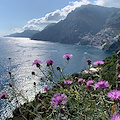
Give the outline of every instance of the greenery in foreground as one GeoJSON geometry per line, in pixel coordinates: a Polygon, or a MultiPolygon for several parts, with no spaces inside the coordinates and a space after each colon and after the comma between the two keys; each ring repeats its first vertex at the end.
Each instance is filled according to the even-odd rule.
{"type": "MultiPolygon", "coordinates": [[[[112,101],[109,96],[108,98],[108,92],[112,91],[111,90],[111,89],[115,89],[116,71],[116,62],[117,58],[116,55],[112,55],[114,56],[108,57],[104,60],[104,64],[100,65],[101,66],[98,65],[94,68],[98,69],[98,71],[94,73],[95,72],[91,73],[87,68],[88,73],[84,73],[82,70],[80,74],[76,73],[72,74],[71,76],[63,74],[63,71],[68,64],[70,59],[70,58],[66,60],[66,64],[63,68],[58,66],[57,67],[56,69],[60,72],[60,76],[59,78],[55,75],[55,71],[53,67],[54,65],[52,61],[49,65],[47,62],[47,66],[48,74],[44,74],[40,64],[36,64],[39,70],[43,73],[45,77],[41,78],[41,82],[46,82],[47,86],[44,93],[38,93],[33,101],[29,102],[24,98],[27,102],[22,105],[19,104],[19,97],[16,96],[17,101],[16,102],[18,103],[19,107],[14,110],[13,113],[14,118],[9,118],[6,120],[60,120],[108,120],[112,117],[111,116],[117,114],[115,113],[119,113],[119,105],[118,101],[119,97],[117,100],[112,99],[112,101]],[[51,103],[52,99],[54,98],[55,94],[59,94],[63,94],[67,96],[67,98],[65,98],[66,103],[64,104],[60,104],[61,101],[57,100],[59,101],[58,105],[52,104],[51,103]],[[105,83],[108,81],[109,85],[104,86],[101,90],[94,86],[101,80],[105,83]],[[88,85],[87,86],[88,81],[93,81],[88,85]]],[[[10,83],[10,88],[13,89],[14,87],[12,83],[10,83]]],[[[32,72],[33,75],[37,76],[36,72],[32,72]]],[[[35,88],[36,87],[36,83],[34,83],[35,88]]],[[[11,73],[9,73],[9,74],[11,78],[11,73]]],[[[19,93],[13,93],[17,95],[19,93]]],[[[15,89],[14,92],[16,92],[15,89]]],[[[90,68],[90,63],[89,66],[90,68]]]]}

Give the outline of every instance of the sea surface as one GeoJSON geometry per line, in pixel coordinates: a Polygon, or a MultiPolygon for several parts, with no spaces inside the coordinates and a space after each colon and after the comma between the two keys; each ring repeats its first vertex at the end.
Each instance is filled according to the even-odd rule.
{"type": "MultiPolygon", "coordinates": [[[[94,62],[98,60],[102,60],[108,56],[112,55],[114,53],[105,52],[98,48],[93,47],[89,46],[83,46],[71,44],[64,44],[41,41],[30,40],[29,38],[18,38],[2,37],[4,38],[0,38],[0,61],[1,65],[5,68],[0,67],[0,90],[1,88],[0,94],[3,92],[8,92],[6,93],[10,94],[10,90],[9,85],[10,81],[9,76],[6,70],[10,70],[12,71],[12,75],[14,75],[14,83],[19,90],[26,96],[29,100],[33,99],[35,95],[33,83],[36,82],[37,84],[37,92],[42,91],[43,91],[44,84],[40,82],[40,78],[32,76],[31,73],[32,71],[39,72],[38,69],[34,66],[32,66],[33,61],[36,60],[41,60],[42,69],[46,68],[46,64],[45,62],[49,59],[53,59],[54,63],[53,65],[55,69],[57,65],[60,66],[61,64],[64,65],[66,64],[66,60],[62,58],[65,53],[69,53],[73,55],[71,59],[66,69],[65,67],[64,73],[71,75],[73,73],[78,73],[82,70],[86,68],[87,68],[87,64],[86,60],[91,58],[92,62],[94,62]],[[8,58],[11,58],[11,64],[10,62],[8,58]]],[[[13,98],[13,100],[10,104],[7,99],[5,100],[0,100],[0,120],[5,120],[6,117],[8,117],[12,116],[12,111],[14,108],[15,104],[15,100],[13,98]]],[[[40,75],[41,76],[42,76],[41,72],[40,75]]]]}

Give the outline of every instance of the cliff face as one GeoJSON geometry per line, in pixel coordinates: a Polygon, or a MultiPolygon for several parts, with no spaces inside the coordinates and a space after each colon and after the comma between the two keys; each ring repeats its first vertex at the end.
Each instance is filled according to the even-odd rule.
{"type": "Polygon", "coordinates": [[[107,20],[106,25],[107,26],[111,26],[109,27],[114,28],[114,35],[111,40],[106,41],[106,42],[103,46],[103,50],[113,52],[118,52],[116,51],[120,50],[120,10],[119,12],[112,14],[110,18],[107,20]]]}
{"type": "Polygon", "coordinates": [[[103,48],[103,50],[112,52],[116,52],[115,53],[119,51],[120,49],[120,34],[116,37],[115,37],[113,42],[111,43],[106,43],[106,44],[103,48]]]}
{"type": "Polygon", "coordinates": [[[109,29],[113,32],[110,33],[112,38],[116,36],[116,31],[120,31],[119,30],[118,24],[120,24],[119,17],[118,17],[120,9],[116,8],[112,8],[102,7],[94,5],[85,5],[76,9],[69,14],[68,15],[65,20],[63,20],[56,24],[45,29],[38,33],[34,35],[33,36],[31,39],[48,41],[64,43],[73,43],[88,44],[94,45],[94,43],[99,43],[100,45],[104,43],[104,40],[103,43],[101,42],[103,38],[106,39],[106,37],[101,37],[101,39],[99,41],[97,40],[100,35],[101,31],[103,35],[101,36],[105,36],[104,32],[102,31],[107,31],[105,30],[109,29]],[[92,40],[88,40],[88,38],[92,38],[92,40]]]}

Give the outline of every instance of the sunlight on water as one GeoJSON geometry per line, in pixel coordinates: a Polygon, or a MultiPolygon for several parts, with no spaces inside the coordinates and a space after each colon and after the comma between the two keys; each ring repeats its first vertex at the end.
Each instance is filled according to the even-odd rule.
{"type": "MultiPolygon", "coordinates": [[[[86,67],[87,67],[86,59],[90,59],[94,62],[95,61],[104,59],[106,57],[111,55],[112,53],[103,52],[103,51],[97,48],[87,46],[83,46],[66,44],[54,43],[42,41],[37,41],[31,40],[28,38],[0,38],[0,51],[2,51],[0,54],[0,60],[3,65],[7,68],[9,68],[9,63],[8,58],[11,57],[12,59],[12,72],[14,76],[14,81],[19,90],[27,97],[31,100],[33,99],[35,95],[33,83],[36,82],[37,84],[37,92],[42,91],[43,91],[44,84],[40,83],[40,78],[36,77],[33,77],[31,74],[32,71],[37,71],[39,72],[37,68],[34,66],[32,66],[33,61],[37,59],[42,61],[42,65],[41,63],[43,70],[46,66],[46,60],[50,59],[50,58],[54,60],[54,66],[56,69],[56,66],[61,64],[65,65],[65,60],[62,56],[66,53],[70,53],[73,54],[73,58],[71,58],[70,63],[64,72],[67,73],[71,74],[75,72],[79,72],[86,67]]],[[[7,116],[11,116],[12,115],[12,111],[15,105],[15,101],[12,101],[12,105],[9,105],[9,104],[6,99],[5,101],[1,99],[0,104],[0,114],[1,120],[4,120],[7,116]]],[[[0,68],[0,78],[1,88],[3,92],[8,91],[9,91],[9,87],[8,85],[10,81],[7,74],[4,70],[0,68]]],[[[39,73],[40,77],[41,76],[43,74],[39,73]]]]}

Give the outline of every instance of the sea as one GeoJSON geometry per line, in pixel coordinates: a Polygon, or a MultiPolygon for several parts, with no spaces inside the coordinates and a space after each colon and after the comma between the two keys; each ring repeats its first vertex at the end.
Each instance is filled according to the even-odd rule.
{"type": "MultiPolygon", "coordinates": [[[[92,62],[94,62],[98,60],[102,60],[109,56],[110,56],[114,53],[102,51],[100,48],[97,48],[92,46],[88,46],[73,44],[66,44],[56,43],[45,41],[41,41],[31,40],[28,38],[23,38],[5,37],[1,37],[0,40],[0,94],[4,92],[7,92],[9,99],[13,99],[11,103],[7,101],[9,100],[7,99],[1,99],[0,102],[0,120],[4,120],[8,117],[12,117],[12,110],[14,110],[16,103],[14,98],[11,98],[10,88],[9,85],[10,81],[11,81],[8,74],[9,69],[14,77],[13,81],[16,87],[21,93],[25,95],[25,96],[29,101],[33,100],[36,93],[37,92],[42,91],[40,92],[44,92],[43,89],[45,85],[45,84],[40,82],[40,77],[44,75],[35,67],[37,66],[31,66],[35,59],[36,60],[41,60],[42,62],[41,64],[43,71],[46,67],[46,62],[48,59],[52,59],[54,61],[53,66],[56,71],[56,66],[64,67],[66,64],[66,59],[62,58],[64,54],[69,53],[73,55],[73,56],[74,57],[70,58],[68,66],[64,69],[64,74],[66,74],[70,75],[73,73],[80,73],[80,71],[87,68],[87,64],[86,60],[91,58],[92,62]],[[33,71],[39,73],[39,77],[35,76],[34,76],[30,73],[33,71]],[[35,89],[33,83],[36,82],[36,92],[33,90],[35,89]],[[11,58],[10,60],[8,59],[11,58]]],[[[23,102],[21,99],[21,103],[23,102]]]]}

